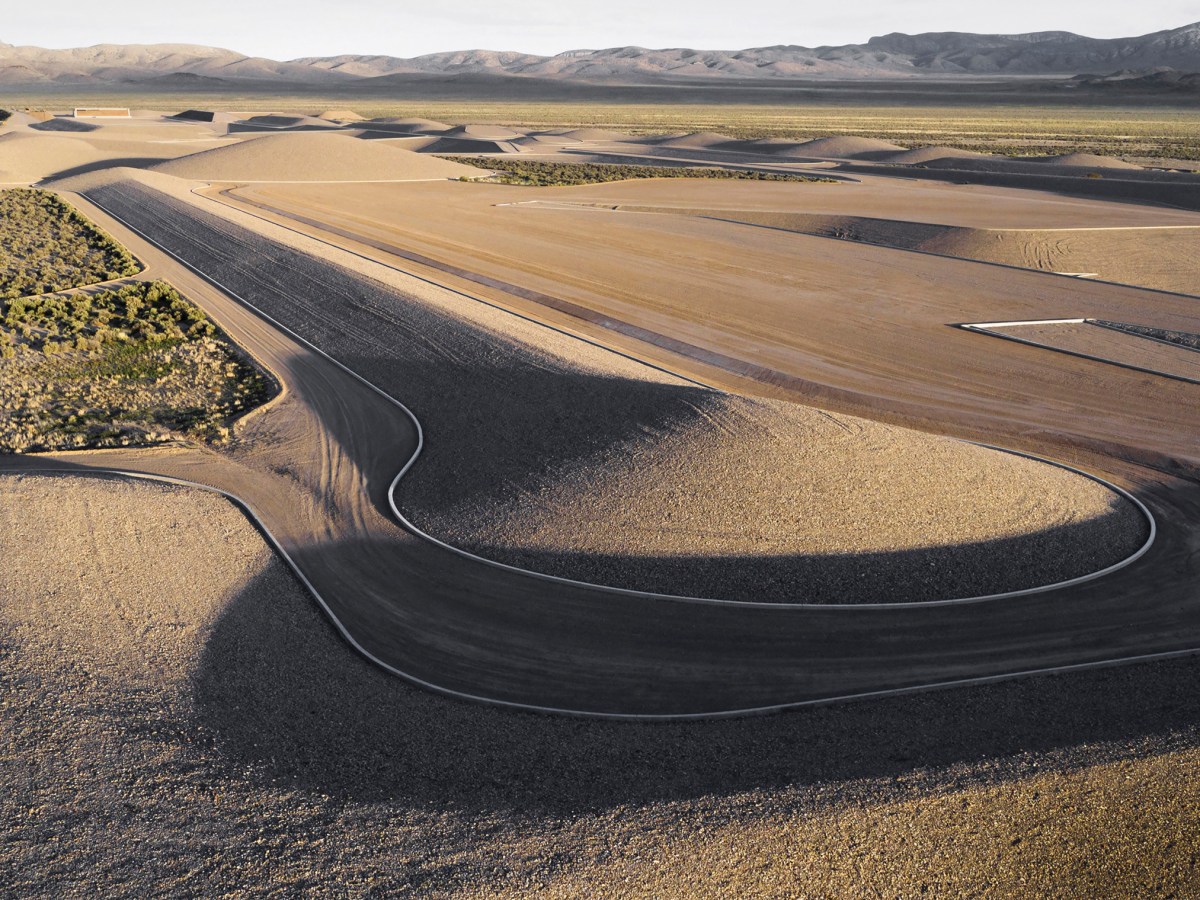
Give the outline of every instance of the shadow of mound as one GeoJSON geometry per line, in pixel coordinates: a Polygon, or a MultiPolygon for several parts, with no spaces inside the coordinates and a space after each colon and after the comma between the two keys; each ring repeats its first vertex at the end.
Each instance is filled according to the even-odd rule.
{"type": "Polygon", "coordinates": [[[28,126],[33,130],[46,132],[71,133],[85,133],[99,130],[99,126],[73,119],[56,117],[42,122],[34,122],[28,126]]]}
{"type": "MultiPolygon", "coordinates": [[[[476,532],[454,533],[454,520],[432,519],[439,527],[431,532],[478,556],[531,571],[608,586],[656,593],[747,602],[827,604],[908,603],[967,598],[1031,589],[1091,575],[1132,556],[1149,538],[1149,522],[1127,501],[1114,497],[1107,511],[1095,518],[990,540],[940,544],[893,551],[822,553],[704,553],[702,547],[692,554],[633,556],[614,553],[557,551],[524,543],[516,527],[506,543],[490,543],[476,532]]],[[[424,511],[413,519],[420,527],[428,514],[424,511]]],[[[619,531],[623,523],[612,523],[611,531],[619,531]]]]}
{"type": "Polygon", "coordinates": [[[57,172],[42,180],[47,182],[111,168],[132,168],[145,169],[165,160],[161,157],[129,157],[125,158],[100,160],[84,164],[57,172]]]}
{"type": "Polygon", "coordinates": [[[864,803],[895,787],[921,795],[974,783],[1013,780],[1038,772],[1154,753],[1200,743],[1200,660],[1190,658],[799,710],[775,716],[702,722],[645,724],[552,717],[466,703],[417,689],[369,664],[346,646],[304,592],[279,590],[282,566],[236,596],[215,625],[193,680],[197,712],[232,773],[269,785],[347,800],[452,808],[483,814],[500,810],[532,815],[599,812],[623,805],[788,788],[837,788],[840,801],[858,791],[864,803]]]}

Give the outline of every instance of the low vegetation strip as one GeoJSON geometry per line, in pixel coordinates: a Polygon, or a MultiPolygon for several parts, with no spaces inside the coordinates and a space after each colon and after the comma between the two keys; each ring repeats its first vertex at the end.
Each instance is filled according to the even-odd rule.
{"type": "Polygon", "coordinates": [[[519,160],[489,157],[443,157],[459,162],[498,173],[486,180],[509,184],[535,186],[569,186],[648,178],[692,178],[771,181],[837,183],[836,179],[746,170],[734,170],[711,167],[686,167],[595,163],[571,163],[519,160]]]}
{"type": "Polygon", "coordinates": [[[1149,338],[1173,344],[1192,350],[1200,351],[1200,334],[1153,327],[1135,324],[1101,320],[1092,320],[1097,325],[1136,336],[1149,338]]]}
{"type": "Polygon", "coordinates": [[[114,291],[15,299],[0,306],[0,451],[9,453],[154,443],[182,437],[219,441],[227,439],[229,421],[269,398],[272,384],[224,338],[204,313],[164,282],[129,284],[114,291]]]}
{"type": "Polygon", "coordinates": [[[6,300],[82,286],[135,274],[141,270],[140,264],[127,250],[51,192],[24,188],[0,191],[0,299],[6,300]]]}

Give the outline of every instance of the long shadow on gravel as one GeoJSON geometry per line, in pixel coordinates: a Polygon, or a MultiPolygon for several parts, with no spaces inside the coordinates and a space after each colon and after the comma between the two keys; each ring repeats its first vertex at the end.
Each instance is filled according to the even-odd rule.
{"type": "Polygon", "coordinates": [[[233,773],[267,784],[351,800],[536,815],[568,815],[628,804],[783,788],[834,788],[829,800],[870,802],[977,783],[1009,780],[1055,768],[1150,754],[1200,743],[1200,660],[1191,658],[800,710],[774,716],[686,723],[625,723],[544,716],[464,703],[414,688],[367,663],[345,645],[309,599],[298,590],[283,606],[271,604],[253,583],[232,602],[215,626],[193,680],[198,716],[233,773]]]}

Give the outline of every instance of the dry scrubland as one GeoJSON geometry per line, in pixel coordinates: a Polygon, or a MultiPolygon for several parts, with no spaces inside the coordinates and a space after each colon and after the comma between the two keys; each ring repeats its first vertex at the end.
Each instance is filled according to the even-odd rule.
{"type": "Polygon", "coordinates": [[[272,389],[265,377],[220,334],[205,314],[168,284],[138,282],[102,289],[47,293],[136,274],[142,267],[127,250],[52,193],[22,189],[0,192],[0,394],[0,452],[23,452],[163,442],[179,436],[219,440],[227,437],[230,420],[266,400],[272,389]]]}
{"type": "MultiPolygon", "coordinates": [[[[747,170],[735,170],[710,167],[690,167],[585,163],[553,162],[485,157],[454,157],[455,161],[498,173],[487,180],[505,184],[532,186],[557,186],[580,185],[649,178],[700,178],[718,180],[836,183],[835,179],[747,170]]],[[[472,180],[464,176],[463,180],[472,180]]]]}
{"type": "Polygon", "coordinates": [[[967,896],[987,898],[1194,896],[1200,887],[1195,848],[1200,844],[1200,665],[1192,659],[829,707],[746,720],[644,725],[536,716],[450,701],[390,677],[351,653],[250,525],[230,504],[212,494],[147,483],[25,476],[0,478],[0,640],[4,641],[0,763],[6,773],[0,806],[8,834],[0,849],[0,881],[11,894],[29,896],[295,894],[314,891],[433,897],[622,897],[967,896]]]}
{"type": "Polygon", "coordinates": [[[16,189],[0,191],[0,300],[67,289],[136,274],[142,268],[131,254],[55,195],[43,190],[16,189]]]}
{"type": "Polygon", "coordinates": [[[20,452],[155,443],[181,436],[219,441],[227,437],[230,421],[269,398],[272,384],[222,336],[202,311],[181,297],[169,284],[139,282],[112,290],[12,300],[0,305],[0,452],[20,452]]]}

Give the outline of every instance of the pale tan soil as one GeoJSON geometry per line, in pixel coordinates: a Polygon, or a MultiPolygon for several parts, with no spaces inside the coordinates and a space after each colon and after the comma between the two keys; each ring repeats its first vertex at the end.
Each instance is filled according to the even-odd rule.
{"type": "Polygon", "coordinates": [[[290,133],[266,136],[206,151],[156,165],[155,171],[191,180],[240,181],[373,181],[456,178],[462,176],[477,177],[480,170],[461,164],[416,154],[382,142],[357,140],[347,134],[290,133]]]}
{"type": "Polygon", "coordinates": [[[669,139],[659,142],[659,146],[689,148],[708,148],[732,142],[736,139],[730,136],[713,132],[699,132],[667,138],[669,139]]]}
{"type": "Polygon", "coordinates": [[[353,122],[364,121],[363,117],[354,111],[346,108],[339,108],[335,109],[328,109],[318,114],[317,118],[345,122],[353,122]]]}
{"type": "Polygon", "coordinates": [[[493,125],[462,125],[450,127],[443,136],[450,138],[480,139],[487,140],[507,140],[521,136],[521,132],[502,126],[493,125]]]}
{"type": "Polygon", "coordinates": [[[1089,323],[1049,325],[1024,325],[991,329],[999,333],[1030,340],[1049,348],[1085,354],[1129,365],[1200,381],[1200,352],[1182,347],[1174,346],[1089,323]]]}
{"type": "Polygon", "coordinates": [[[998,188],[965,187],[870,178],[860,186],[644,182],[545,190],[483,185],[389,186],[371,194],[349,186],[343,193],[317,186],[240,190],[233,193],[301,217],[288,219],[254,206],[255,211],[378,259],[628,348],[678,365],[681,353],[701,376],[752,390],[943,430],[953,421],[974,438],[1021,447],[1041,447],[1042,436],[1068,434],[1070,447],[1092,446],[1196,463],[1194,435],[1200,426],[1191,386],[955,329],[949,323],[1087,316],[1197,332],[1200,324],[1193,300],[1068,277],[1064,278],[715,221],[511,206],[530,196],[618,204],[653,198],[661,205],[698,206],[918,218],[971,228],[1011,228],[1022,222],[1044,229],[1200,224],[1196,213],[998,188]]]}
{"type": "MultiPolygon", "coordinates": [[[[1200,226],[1114,227],[1033,230],[965,228],[888,219],[763,211],[623,205],[614,207],[617,211],[699,216],[837,238],[1058,273],[1087,274],[1109,281],[1183,293],[1200,292],[1200,226]]],[[[593,203],[591,208],[614,209],[611,204],[593,203]]]]}
{"type": "Polygon", "coordinates": [[[632,136],[625,133],[594,128],[578,128],[560,132],[560,136],[578,141],[621,141],[630,140],[632,136]]]}
{"type": "MultiPolygon", "coordinates": [[[[388,519],[383,492],[395,473],[395,458],[412,452],[416,435],[395,408],[79,197],[71,200],[145,258],[154,271],[199,300],[234,338],[268,364],[290,388],[275,404],[242,422],[232,456],[182,448],[60,454],[56,464],[148,471],[219,485],[248,500],[361,643],[386,662],[445,687],[517,702],[594,711],[670,713],[741,709],[889,688],[1200,646],[1200,629],[1185,572],[1191,554],[1191,524],[1200,501],[1195,485],[1100,452],[1077,457],[1075,440],[1089,440],[1084,418],[1037,402],[1035,373],[1013,354],[996,356],[1004,368],[993,372],[950,344],[944,351],[983,385],[1001,380],[1026,399],[1018,408],[966,389],[946,396],[938,378],[940,355],[909,356],[891,384],[937,407],[953,430],[984,422],[983,434],[1093,466],[1136,491],[1156,513],[1160,537],[1142,560],[1100,581],[1047,593],[972,606],[838,609],[661,602],[544,582],[466,562],[404,533],[388,519]]],[[[311,260],[296,277],[276,280],[295,263],[289,251],[251,240],[222,250],[222,238],[189,216],[190,229],[153,228],[203,271],[225,256],[234,261],[233,289],[276,299],[290,323],[309,332],[308,310],[288,311],[295,298],[326,291],[308,276],[311,260]]],[[[1103,408],[1106,433],[1126,435],[1137,444],[1121,453],[1193,452],[1193,444],[1179,442],[1195,410],[1169,389],[1129,405],[1122,385],[1100,380],[1087,384],[1103,408]],[[1156,404],[1170,407],[1170,429],[1157,428],[1156,404]]],[[[327,247],[328,256],[412,294],[450,300],[445,290],[327,247]]],[[[0,457],[0,468],[20,472],[34,457],[0,457]]],[[[368,306],[341,318],[377,326],[368,306]]],[[[407,334],[386,350],[394,366],[398,347],[421,346],[407,334]]],[[[1097,718],[1090,712],[1072,726],[1076,741],[1097,718]]],[[[1042,358],[1046,351],[993,340],[1042,358]]],[[[174,184],[170,177],[139,173],[138,178],[174,184]]],[[[146,210],[136,207],[126,213],[140,223],[146,210]]],[[[586,784],[602,781],[589,769],[586,784]]],[[[1103,295],[1116,290],[1088,284],[1103,295]]],[[[920,348],[920,328],[910,331],[920,348]]]]}
{"type": "Polygon", "coordinates": [[[1057,272],[1090,273],[1105,280],[1188,294],[1200,294],[1200,228],[1114,229],[1047,231],[1002,231],[948,232],[922,244],[921,249],[949,255],[1057,272]]]}
{"type": "MultiPolygon", "coordinates": [[[[148,189],[133,179],[86,191],[121,215],[136,216],[169,247],[180,232],[197,235],[210,258],[204,270],[268,313],[304,328],[309,338],[413,409],[426,431],[426,452],[398,487],[397,501],[418,527],[485,556],[570,578],[666,593],[775,602],[877,602],[941,599],[1032,587],[1089,573],[1128,556],[1145,540],[1145,526],[1135,509],[1092,482],[1053,467],[914,432],[828,416],[817,410],[724,395],[686,383],[475,303],[391,293],[350,272],[283,255],[260,238],[148,189]],[[271,271],[247,277],[243,248],[260,247],[276,261],[271,271]],[[282,298],[262,290],[290,284],[282,298]]],[[[305,243],[317,255],[328,259],[328,249],[305,243]]],[[[159,174],[140,181],[164,185],[159,174]]]]}
{"type": "Polygon", "coordinates": [[[71,138],[56,134],[36,135],[27,132],[0,135],[0,183],[32,183],[57,172],[91,163],[105,156],[80,138],[71,138]]]}
{"type": "Polygon", "coordinates": [[[0,710],[0,809],[7,835],[0,847],[0,889],[15,896],[110,897],[335,894],[437,897],[747,897],[974,896],[990,898],[1194,896],[1200,887],[1195,848],[1200,842],[1200,664],[1185,660],[731,721],[646,725],[544,717],[455,702],[410,687],[355,657],[238,511],[214,494],[159,485],[88,478],[0,478],[0,710]]]}
{"type": "MultiPolygon", "coordinates": [[[[431,480],[399,491],[403,510],[425,530],[486,557],[563,576],[636,589],[738,599],[832,602],[859,594],[854,585],[872,584],[878,599],[930,599],[986,593],[998,584],[1034,586],[1097,570],[1116,553],[1131,554],[1145,537],[1136,511],[1099,484],[1083,485],[1074,475],[1009,456],[985,454],[962,442],[924,438],[852,417],[831,416],[791,404],[726,396],[697,403],[703,414],[648,426],[582,464],[549,465],[550,472],[515,492],[450,502],[436,484],[438,466],[417,475],[431,480]],[[752,589],[742,589],[748,558],[753,559],[752,589]]],[[[458,450],[456,471],[470,471],[479,465],[458,450]]]]}
{"type": "Polygon", "coordinates": [[[414,131],[449,131],[453,126],[444,123],[422,118],[392,117],[370,119],[370,123],[406,127],[414,131]]]}
{"type": "Polygon", "coordinates": [[[210,148],[215,137],[206,129],[194,129],[170,123],[137,127],[132,126],[103,128],[83,134],[41,133],[26,130],[0,135],[0,183],[35,183],[46,178],[86,167],[96,167],[108,164],[144,164],[148,161],[168,159],[210,148]]]}
{"type": "Polygon", "coordinates": [[[922,164],[934,160],[946,158],[977,158],[984,155],[979,153],[946,146],[926,146],[898,152],[881,157],[879,161],[895,164],[922,164]]]}
{"type": "Polygon", "coordinates": [[[247,126],[274,129],[284,129],[301,127],[332,128],[334,124],[324,119],[313,116],[298,115],[262,114],[248,117],[239,123],[247,126]]]}
{"type": "Polygon", "coordinates": [[[794,155],[833,158],[851,158],[866,153],[880,153],[892,151],[901,151],[907,148],[879,139],[850,136],[831,137],[819,138],[809,141],[792,145],[778,144],[772,148],[772,152],[781,155],[794,155]]]}
{"type": "Polygon", "coordinates": [[[1069,167],[1088,167],[1110,169],[1138,170],[1142,167],[1117,158],[1088,153],[1069,153],[1037,160],[1047,165],[1069,167]]]}

